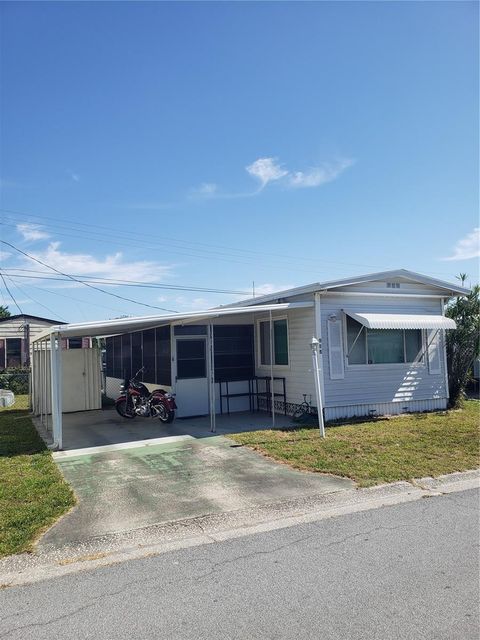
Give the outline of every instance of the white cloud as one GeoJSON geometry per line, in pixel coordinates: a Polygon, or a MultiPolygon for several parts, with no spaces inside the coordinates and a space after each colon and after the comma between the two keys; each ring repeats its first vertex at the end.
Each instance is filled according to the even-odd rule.
{"type": "Polygon", "coordinates": [[[22,235],[24,240],[31,241],[46,239],[50,237],[48,233],[42,230],[42,229],[39,225],[28,223],[24,223],[20,224],[17,224],[16,228],[18,232],[22,235]]]}
{"type": "Polygon", "coordinates": [[[257,179],[261,182],[261,188],[265,187],[270,182],[278,180],[282,178],[289,173],[278,163],[276,158],[270,157],[265,157],[258,159],[246,167],[246,171],[253,177],[257,179]]]}
{"type": "Polygon", "coordinates": [[[204,196],[212,196],[216,194],[218,189],[218,185],[214,183],[202,183],[199,188],[195,190],[195,194],[197,195],[204,196]]]}
{"type": "Polygon", "coordinates": [[[344,159],[332,164],[324,164],[318,167],[314,167],[305,172],[301,171],[291,172],[288,177],[290,186],[296,188],[317,187],[334,180],[346,169],[351,166],[355,162],[351,159],[344,159]]]}
{"type": "MultiPolygon", "coordinates": [[[[134,280],[147,283],[157,281],[170,274],[171,266],[151,261],[126,261],[121,252],[102,258],[98,258],[89,254],[62,252],[59,242],[51,242],[45,251],[32,253],[34,257],[62,272],[70,275],[91,276],[121,280],[134,280]]],[[[51,269],[39,267],[47,274],[52,275],[51,269]]],[[[26,260],[31,267],[32,261],[26,260]]]]}
{"type": "Polygon", "coordinates": [[[453,249],[453,255],[442,259],[447,261],[464,260],[480,257],[480,228],[474,228],[472,232],[468,233],[465,237],[459,240],[455,245],[453,249]]]}
{"type": "Polygon", "coordinates": [[[67,170],[67,173],[71,179],[75,182],[80,182],[80,177],[77,173],[70,170],[67,170]]]}
{"type": "Polygon", "coordinates": [[[263,283],[265,284],[255,285],[255,297],[259,297],[265,295],[290,289],[293,285],[288,284],[284,285],[283,284],[279,285],[274,284],[270,283],[263,283]]]}
{"type": "Polygon", "coordinates": [[[174,304],[177,308],[186,311],[192,311],[205,310],[215,306],[215,303],[208,299],[203,297],[190,298],[184,295],[180,295],[175,298],[174,304]]]}

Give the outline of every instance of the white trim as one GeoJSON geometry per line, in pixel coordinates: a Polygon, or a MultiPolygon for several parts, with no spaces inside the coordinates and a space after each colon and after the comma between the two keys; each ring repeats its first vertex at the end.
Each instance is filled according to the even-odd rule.
{"type": "Polygon", "coordinates": [[[428,333],[427,338],[428,345],[427,346],[428,368],[430,375],[438,375],[442,373],[442,367],[441,365],[442,355],[440,352],[441,345],[440,338],[440,329],[433,329],[428,333]],[[434,358],[438,359],[438,365],[435,365],[434,358]]]}
{"type": "Polygon", "coordinates": [[[395,293],[367,292],[349,291],[324,291],[322,295],[339,296],[353,296],[374,297],[397,298],[411,298],[422,299],[426,298],[431,299],[442,299],[446,296],[438,294],[417,294],[395,293]]]}
{"type": "MultiPolygon", "coordinates": [[[[255,340],[256,344],[256,368],[258,369],[270,371],[272,365],[275,371],[287,371],[291,369],[290,348],[289,323],[287,314],[280,316],[276,316],[272,318],[272,322],[273,326],[276,321],[286,320],[287,324],[287,351],[288,365],[278,365],[274,363],[268,364],[263,364],[261,361],[261,338],[260,323],[264,322],[269,323],[269,316],[264,316],[255,319],[255,327],[257,340],[255,340]]],[[[275,350],[273,344],[273,353],[275,350]]]]}
{"type": "MultiPolygon", "coordinates": [[[[447,342],[446,335],[445,331],[442,332],[443,352],[444,372],[446,393],[446,397],[449,399],[450,396],[449,391],[448,368],[447,355],[447,342]]],[[[441,314],[444,315],[445,305],[445,301],[442,297],[441,304],[441,314]]]]}

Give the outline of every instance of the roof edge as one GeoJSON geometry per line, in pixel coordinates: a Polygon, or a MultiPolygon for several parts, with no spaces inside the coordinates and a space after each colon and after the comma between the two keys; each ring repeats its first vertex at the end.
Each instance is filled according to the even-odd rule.
{"type": "Polygon", "coordinates": [[[288,297],[312,292],[323,291],[338,288],[355,284],[359,284],[389,277],[402,277],[410,279],[423,284],[429,284],[444,290],[452,295],[466,295],[470,293],[470,289],[415,272],[404,269],[397,269],[388,271],[371,273],[350,278],[314,283],[276,292],[262,296],[253,298],[245,299],[235,303],[224,305],[218,308],[227,308],[241,306],[248,306],[252,304],[260,304],[274,301],[280,298],[288,297]]]}

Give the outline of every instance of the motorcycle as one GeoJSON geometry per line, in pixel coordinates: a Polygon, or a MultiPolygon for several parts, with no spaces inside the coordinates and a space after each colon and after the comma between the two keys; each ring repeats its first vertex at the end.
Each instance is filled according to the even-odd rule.
{"type": "Polygon", "coordinates": [[[145,370],[143,366],[128,382],[121,386],[121,394],[114,403],[118,414],[125,418],[132,419],[138,416],[145,417],[158,418],[161,422],[168,423],[173,422],[175,415],[176,405],[174,395],[169,393],[162,389],[156,389],[150,392],[145,385],[137,380],[138,376],[145,370]]]}

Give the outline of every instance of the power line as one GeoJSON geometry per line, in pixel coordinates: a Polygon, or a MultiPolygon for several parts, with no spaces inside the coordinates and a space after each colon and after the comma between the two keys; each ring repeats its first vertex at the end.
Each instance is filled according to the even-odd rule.
{"type": "MultiPolygon", "coordinates": [[[[117,286],[131,286],[136,287],[184,291],[206,293],[213,293],[239,295],[249,295],[249,292],[234,290],[192,286],[175,285],[166,283],[150,283],[146,282],[96,276],[87,276],[76,274],[71,274],[73,277],[82,278],[83,281],[100,284],[109,284],[117,286]]],[[[4,268],[3,272],[15,277],[38,279],[52,279],[60,281],[68,280],[68,278],[53,278],[47,275],[43,276],[39,275],[23,275],[24,273],[41,274],[46,274],[41,270],[14,268],[4,268]],[[16,272],[22,272],[21,274],[16,272]]]]}
{"type": "MultiPolygon", "coordinates": [[[[21,293],[29,298],[35,303],[42,307],[54,315],[56,316],[60,315],[55,311],[54,311],[42,303],[35,299],[27,292],[21,288],[18,284],[13,281],[11,277],[10,277],[6,275],[5,276],[21,293]]],[[[65,320],[65,319],[61,317],[58,319],[66,321],[65,320]]]]}
{"type": "Polygon", "coordinates": [[[1,243],[11,248],[30,259],[73,281],[84,285],[90,288],[119,299],[143,306],[173,313],[178,313],[176,311],[141,302],[121,296],[112,292],[106,291],[87,282],[85,282],[67,274],[62,272],[55,268],[23,251],[7,241],[0,240],[1,243]]]}
{"type": "MultiPolygon", "coordinates": [[[[264,251],[260,252],[252,250],[235,248],[222,245],[210,244],[185,240],[162,235],[162,239],[170,242],[180,243],[188,246],[176,248],[187,250],[199,251],[209,254],[215,254],[219,256],[227,256],[229,262],[240,262],[232,259],[232,252],[249,255],[241,255],[233,257],[240,258],[253,259],[261,255],[263,259],[267,256],[289,261],[319,263],[347,266],[355,266],[365,268],[381,268],[377,265],[369,265],[336,261],[323,260],[316,258],[307,258],[303,256],[296,256],[266,252],[264,251]],[[208,247],[208,249],[196,248],[192,248],[187,245],[196,245],[199,247],[208,247]],[[212,249],[221,249],[221,252],[210,250],[212,249]]],[[[124,234],[112,233],[111,228],[101,225],[87,224],[75,222],[73,224],[77,227],[89,227],[85,230],[60,224],[52,225],[42,222],[43,226],[48,227],[69,229],[83,233],[92,233],[89,231],[92,227],[104,231],[108,231],[109,237],[128,238],[128,246],[131,246],[134,241],[131,237],[124,234]]],[[[25,216],[28,218],[35,218],[43,221],[45,219],[63,222],[63,220],[50,216],[44,216],[0,207],[0,211],[17,215],[25,216]]],[[[206,258],[208,256],[202,255],[194,255],[170,250],[170,244],[167,244],[167,252],[192,257],[206,258]]],[[[60,233],[56,230],[57,235],[65,235],[71,237],[79,237],[60,233]]],[[[139,246],[145,247],[146,243],[143,240],[139,246]]],[[[150,238],[148,243],[155,244],[155,241],[150,238]]],[[[10,224],[3,222],[8,226],[16,226],[16,224],[10,224]]],[[[166,243],[156,243],[163,247],[166,243]]],[[[98,237],[89,239],[98,241],[98,237]]]]}
{"type": "Polygon", "coordinates": [[[0,271],[0,276],[2,280],[6,290],[10,296],[14,303],[18,309],[21,315],[23,315],[23,313],[20,307],[15,298],[11,292],[2,273],[0,271]]]}
{"type": "Polygon", "coordinates": [[[117,313],[123,313],[124,310],[107,306],[96,302],[92,303],[78,298],[61,293],[57,291],[47,289],[43,287],[41,288],[37,287],[31,284],[29,286],[40,291],[48,293],[65,298],[71,300],[75,302],[79,302],[83,304],[88,304],[94,307],[102,308],[117,313]]]}

